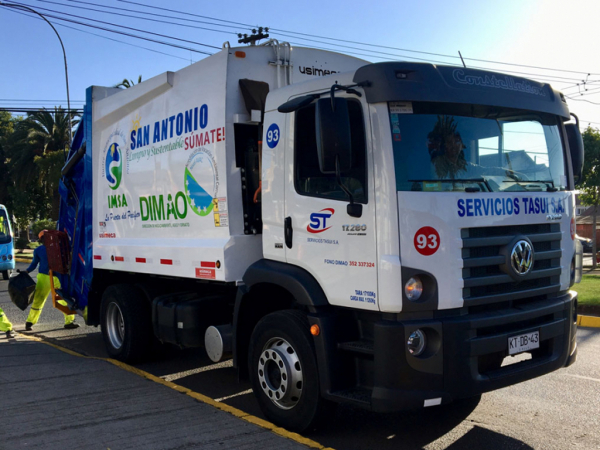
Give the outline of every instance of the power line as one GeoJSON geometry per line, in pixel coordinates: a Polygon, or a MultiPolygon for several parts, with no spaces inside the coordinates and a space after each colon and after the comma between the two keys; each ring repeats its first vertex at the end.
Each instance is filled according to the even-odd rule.
{"type": "MultiPolygon", "coordinates": [[[[535,74],[524,72],[506,70],[502,73],[512,73],[524,75],[531,77],[558,82],[562,82],[562,80],[574,81],[578,79],[574,78],[570,78],[553,75],[543,74],[535,74]]],[[[403,58],[429,62],[439,63],[447,65],[462,65],[458,63],[455,64],[444,61],[438,61],[430,59],[421,58],[385,52],[370,50],[371,54],[374,53],[403,58]]],[[[369,50],[338,44],[332,44],[313,39],[303,38],[299,38],[307,41],[319,43],[327,45],[334,45],[345,48],[364,51],[369,51],[369,50]]],[[[469,68],[473,68],[485,70],[493,70],[485,67],[470,66],[469,68]]],[[[272,33],[293,38],[296,37],[280,33],[272,33]]],[[[449,56],[440,55],[440,56],[449,57],[449,56]]]]}
{"type": "MultiPolygon", "coordinates": [[[[46,108],[36,108],[6,107],[0,107],[0,111],[23,113],[44,112],[48,112],[54,114],[55,112],[46,108]]],[[[62,109],[61,107],[61,112],[65,113],[69,113],[82,114],[84,109],[62,109]]]]}
{"type": "Polygon", "coordinates": [[[45,14],[46,17],[54,18],[54,19],[76,24],[97,29],[118,34],[152,42],[170,46],[176,48],[182,49],[190,51],[207,55],[213,55],[207,52],[171,43],[153,39],[147,37],[135,35],[136,34],[129,33],[99,26],[76,21],[75,20],[63,18],[49,14],[45,14]]]}
{"type": "MultiPolygon", "coordinates": [[[[133,31],[145,33],[160,37],[166,38],[211,48],[221,50],[221,48],[219,47],[194,41],[184,39],[166,35],[143,30],[119,24],[84,17],[72,14],[41,7],[38,7],[38,9],[56,13],[75,18],[117,27],[122,28],[128,29],[133,31]]],[[[61,20],[68,21],[72,21],[70,20],[48,14],[45,14],[49,17],[61,20]]],[[[90,26],[89,24],[74,22],[81,25],[85,25],[90,26]]],[[[19,3],[14,4],[28,6],[23,4],[19,3]]],[[[210,55],[210,53],[202,52],[203,53],[210,55]]]]}
{"type": "Polygon", "coordinates": [[[246,27],[255,27],[252,25],[246,24],[238,22],[221,19],[196,14],[192,13],[179,11],[155,6],[152,6],[141,3],[125,0],[117,0],[117,1],[136,5],[154,9],[177,13],[178,14],[184,14],[190,16],[214,20],[226,23],[229,23],[246,27]]]}
{"type": "MultiPolygon", "coordinates": [[[[563,78],[550,75],[543,75],[512,71],[506,70],[507,71],[497,73],[514,73],[522,75],[526,75],[531,79],[543,82],[560,83],[566,83],[558,78],[563,78]]],[[[424,59],[410,56],[387,53],[385,53],[386,55],[403,58],[427,62],[453,66],[462,67],[462,65],[458,64],[450,63],[446,61],[441,61],[429,59],[424,59]]],[[[345,51],[346,54],[363,56],[385,60],[390,60],[372,53],[362,53],[354,51],[345,51]]],[[[336,50],[336,48],[317,46],[313,46],[312,48],[330,51],[336,50]]],[[[492,70],[490,68],[474,66],[470,66],[469,68],[490,71],[492,70]]],[[[304,44],[292,41],[288,41],[294,45],[302,45],[304,44]]],[[[336,45],[334,44],[324,43],[327,45],[336,45]]],[[[384,52],[375,52],[379,54],[384,52]]],[[[363,50],[368,52],[370,50],[363,50]]]]}
{"type": "MultiPolygon", "coordinates": [[[[91,32],[67,25],[58,23],[54,23],[56,26],[73,30],[105,39],[115,42],[134,47],[142,49],[156,53],[188,61],[188,58],[184,58],[176,55],[174,55],[157,50],[116,39],[106,36],[91,32]]],[[[41,18],[13,10],[10,12],[18,13],[25,16],[34,18],[38,20],[42,20],[41,18]]],[[[165,43],[164,45],[170,45],[165,43]]]]}
{"type": "MultiPolygon", "coordinates": [[[[559,83],[563,80],[569,80],[573,81],[579,79],[573,78],[561,77],[556,75],[544,74],[536,74],[527,72],[511,71],[503,71],[507,73],[514,73],[544,81],[559,83]]],[[[531,66],[516,64],[473,58],[465,58],[469,60],[498,64],[511,65],[522,67],[536,68],[544,70],[562,71],[572,73],[587,73],[575,71],[556,69],[552,69],[536,66],[531,66]]],[[[96,4],[79,0],[65,0],[72,2],[97,6],[101,6],[105,8],[115,9],[144,14],[157,15],[143,11],[96,4]]],[[[433,60],[377,51],[370,51],[377,53],[395,57],[445,64],[454,65],[445,61],[437,61],[433,60]]],[[[226,31],[220,30],[207,29],[203,27],[197,27],[135,16],[126,15],[124,16],[176,25],[187,26],[193,28],[198,28],[218,32],[227,33],[226,31]]],[[[326,37],[313,36],[336,41],[355,43],[375,47],[394,49],[398,48],[358,42],[326,37]]],[[[299,37],[301,39],[324,44],[364,51],[368,50],[345,45],[329,43],[307,38],[299,37]]],[[[183,12],[170,9],[151,6],[129,1],[121,0],[127,3],[129,3],[155,9],[173,12],[180,14],[189,14],[183,12]]],[[[411,50],[407,49],[398,49],[404,51],[434,55],[450,58],[458,58],[457,56],[411,50]]],[[[249,27],[250,25],[237,22],[227,21],[221,19],[189,13],[194,16],[227,22],[249,27]]],[[[90,10],[103,13],[118,14],[107,11],[103,11],[90,8],[71,6],[72,7],[90,10]]],[[[200,21],[195,21],[191,19],[178,18],[173,16],[166,16],[178,20],[186,20],[201,23],[207,23],[200,21]]],[[[48,0],[35,0],[42,2],[51,3],[63,6],[70,6],[48,0]]],[[[290,31],[286,32],[296,34],[303,36],[312,36],[308,34],[290,31]]],[[[371,53],[366,55],[363,53],[354,53],[362,56],[377,57],[371,53]]],[[[471,67],[476,69],[490,70],[490,68],[484,67],[471,67]]],[[[297,37],[299,36],[292,36],[281,33],[275,33],[287,37],[297,37]]],[[[229,26],[225,25],[210,23],[217,26],[229,26]]]]}
{"type": "MultiPolygon", "coordinates": [[[[0,99],[0,102],[38,102],[36,103],[43,102],[66,102],[66,100],[41,100],[21,99],[0,99]]],[[[71,100],[72,103],[85,103],[85,100],[71,100]]]]}
{"type": "MultiPolygon", "coordinates": [[[[361,45],[416,53],[425,54],[435,56],[459,59],[459,56],[414,50],[374,44],[316,35],[269,27],[269,32],[286,33],[291,33],[300,36],[306,36],[321,39],[326,39],[334,41],[361,45]]],[[[543,70],[583,74],[588,76],[600,74],[583,71],[577,71],[565,69],[560,69],[506,62],[473,58],[466,58],[466,60],[496,64],[515,66],[543,70]]],[[[141,3],[128,0],[116,0],[120,2],[132,4],[148,8],[199,17],[212,20],[216,20],[248,27],[252,25],[220,19],[208,16],[203,16],[177,10],[148,5],[141,3]]]]}
{"type": "MultiPolygon", "coordinates": [[[[78,0],[63,0],[69,2],[82,4],[101,7],[103,8],[116,10],[136,13],[165,18],[169,18],[177,20],[190,22],[195,23],[200,23],[231,28],[239,30],[241,26],[226,25],[210,22],[201,21],[192,19],[184,18],[179,18],[179,17],[153,13],[145,11],[106,5],[78,0]]],[[[48,0],[35,0],[41,2],[54,3],[60,5],[70,7],[76,7],[70,5],[52,2],[48,0]]],[[[246,28],[251,30],[252,26],[247,26],[246,28]]],[[[104,12],[109,13],[108,10],[104,12]]]]}
{"type": "Polygon", "coordinates": [[[600,105],[600,103],[596,102],[593,102],[589,100],[584,99],[580,99],[574,98],[568,96],[564,96],[571,100],[576,101],[580,101],[589,103],[595,105],[600,105]]]}
{"type": "MultiPolygon", "coordinates": [[[[88,7],[68,5],[48,0],[35,0],[40,2],[47,3],[73,8],[92,11],[101,13],[106,14],[116,15],[120,17],[127,17],[154,22],[180,26],[185,27],[221,33],[232,34],[236,34],[232,31],[218,30],[202,27],[192,25],[175,23],[163,20],[149,18],[136,16],[132,15],[109,11],[105,11],[88,7]]],[[[45,10],[63,14],[68,14],[61,11],[52,10],[40,7],[39,9],[45,9],[45,10]]],[[[94,20],[92,19],[85,18],[88,20],[94,20]]],[[[240,28],[235,28],[238,30],[240,28]]]]}

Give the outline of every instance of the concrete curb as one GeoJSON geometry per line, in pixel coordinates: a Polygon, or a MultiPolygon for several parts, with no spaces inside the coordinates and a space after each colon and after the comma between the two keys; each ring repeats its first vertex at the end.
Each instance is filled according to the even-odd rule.
{"type": "Polygon", "coordinates": [[[27,258],[19,257],[15,257],[15,262],[26,263],[31,263],[31,262],[33,258],[27,258]]]}
{"type": "Polygon", "coordinates": [[[578,315],[577,321],[577,325],[581,327],[587,327],[600,328],[600,317],[588,316],[582,315],[578,315]]]}

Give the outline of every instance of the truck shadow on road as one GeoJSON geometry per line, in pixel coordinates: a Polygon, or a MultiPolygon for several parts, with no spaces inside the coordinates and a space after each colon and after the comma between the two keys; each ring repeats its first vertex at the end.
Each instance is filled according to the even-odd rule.
{"type": "MultiPolygon", "coordinates": [[[[402,413],[380,414],[347,405],[340,405],[327,427],[303,434],[327,447],[332,447],[340,450],[389,449],[417,449],[426,447],[435,442],[431,448],[439,448],[455,450],[481,448],[488,450],[532,449],[521,441],[477,425],[469,417],[479,404],[480,398],[476,397],[449,405],[402,413]]],[[[222,398],[224,403],[264,419],[253,394],[247,392],[250,388],[250,382],[238,381],[237,374],[230,361],[219,365],[213,364],[202,349],[181,349],[169,345],[158,347],[153,353],[152,360],[134,366],[159,377],[180,376],[172,382],[215,399],[222,398]]],[[[101,333],[93,335],[48,340],[89,356],[108,357],[103,347],[101,333]]]]}
{"type": "Polygon", "coordinates": [[[521,441],[476,425],[471,428],[473,422],[467,419],[480,402],[479,397],[446,406],[417,411],[391,414],[378,414],[342,405],[339,408],[333,423],[327,428],[307,435],[324,445],[338,449],[352,450],[365,449],[420,449],[436,442],[431,448],[439,448],[456,450],[463,449],[507,450],[514,449],[532,449],[521,441]]]}
{"type": "Polygon", "coordinates": [[[478,449],[495,450],[532,450],[534,448],[517,439],[512,438],[479,426],[475,426],[455,442],[446,448],[446,450],[478,449]]]}

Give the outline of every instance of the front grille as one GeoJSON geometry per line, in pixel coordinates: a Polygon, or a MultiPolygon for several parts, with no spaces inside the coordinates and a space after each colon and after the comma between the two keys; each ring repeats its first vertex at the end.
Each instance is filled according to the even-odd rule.
{"type": "Polygon", "coordinates": [[[560,291],[560,275],[561,271],[560,260],[562,255],[561,244],[562,235],[559,223],[546,223],[532,225],[493,227],[467,228],[461,230],[463,245],[462,251],[464,288],[463,297],[466,306],[478,311],[507,308],[533,301],[538,301],[560,291]],[[520,281],[516,281],[502,268],[506,263],[506,257],[500,252],[513,250],[507,248],[517,236],[526,236],[532,242],[534,250],[534,263],[532,271],[520,281]]]}

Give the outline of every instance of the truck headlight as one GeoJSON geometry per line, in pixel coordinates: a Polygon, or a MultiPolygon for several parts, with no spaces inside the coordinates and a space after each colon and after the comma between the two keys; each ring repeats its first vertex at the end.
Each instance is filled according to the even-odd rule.
{"type": "Polygon", "coordinates": [[[406,283],[404,289],[405,294],[409,301],[417,301],[421,297],[423,290],[423,286],[421,280],[416,276],[410,278],[406,283]]]}
{"type": "Polygon", "coordinates": [[[407,343],[407,347],[410,354],[414,356],[418,356],[422,354],[425,349],[426,345],[426,338],[425,334],[422,330],[418,329],[410,333],[407,343]]]}

